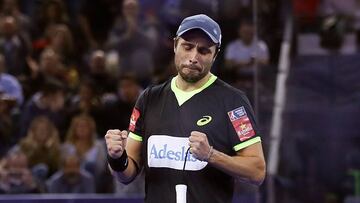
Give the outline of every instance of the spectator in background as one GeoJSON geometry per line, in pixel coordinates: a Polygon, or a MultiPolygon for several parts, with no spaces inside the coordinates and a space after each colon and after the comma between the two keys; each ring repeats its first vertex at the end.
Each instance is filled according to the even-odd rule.
{"type": "Polygon", "coordinates": [[[97,129],[98,127],[102,128],[102,126],[98,124],[102,121],[101,120],[100,114],[101,112],[102,104],[99,93],[97,92],[96,85],[93,80],[87,78],[82,81],[81,82],[78,88],[78,92],[70,98],[70,101],[69,106],[67,109],[67,115],[69,122],[74,117],[83,114],[88,115],[95,119],[95,120],[97,124],[97,129]]]}
{"type": "Polygon", "coordinates": [[[4,159],[3,166],[0,166],[0,193],[14,194],[33,193],[38,193],[43,191],[38,185],[31,173],[31,172],[28,166],[28,161],[26,156],[23,152],[18,150],[14,150],[9,153],[4,159]]]}
{"type": "Polygon", "coordinates": [[[64,153],[78,154],[80,158],[81,162],[81,167],[91,174],[92,174],[95,179],[96,191],[101,192],[108,189],[112,184],[112,178],[110,178],[111,181],[109,181],[106,175],[107,171],[106,156],[105,144],[102,139],[97,139],[96,129],[96,125],[93,118],[89,116],[85,115],[80,115],[73,118],[69,129],[67,134],[66,141],[63,147],[64,153]]]}
{"type": "MultiPolygon", "coordinates": [[[[226,45],[233,39],[237,38],[238,37],[238,33],[236,30],[236,26],[243,15],[248,13],[247,9],[244,9],[244,5],[242,1],[243,0],[228,0],[224,1],[218,1],[219,5],[219,14],[220,26],[222,30],[222,37],[223,35],[222,42],[225,46],[226,45]]],[[[218,52],[221,56],[224,52],[218,52]]]]}
{"type": "Polygon", "coordinates": [[[320,8],[318,8],[318,13],[319,11],[320,16],[341,15],[346,16],[349,18],[351,18],[355,17],[356,12],[358,12],[357,10],[359,7],[359,2],[356,0],[346,0],[342,1],[332,0],[324,0],[320,2],[320,8]]]}
{"type": "Polygon", "coordinates": [[[116,5],[118,1],[114,0],[82,0],[81,2],[79,14],[79,24],[82,31],[85,39],[87,40],[84,42],[88,44],[88,48],[92,50],[97,49],[101,49],[107,38],[110,29],[113,23],[114,18],[114,14],[116,11],[114,5],[116,5]]]}
{"type": "Polygon", "coordinates": [[[111,30],[110,35],[108,39],[107,48],[113,50],[117,50],[120,60],[120,74],[124,74],[131,73],[136,74],[140,81],[143,86],[147,86],[151,80],[151,76],[153,72],[153,58],[151,52],[151,44],[149,40],[145,34],[143,27],[143,22],[140,21],[139,16],[139,2],[136,0],[124,0],[122,4],[122,15],[117,16],[116,21],[114,25],[111,30]]]}
{"type": "MultiPolygon", "coordinates": [[[[78,59],[75,56],[75,46],[72,33],[67,25],[63,24],[57,24],[59,25],[52,26],[48,33],[49,39],[49,43],[47,48],[52,50],[59,56],[60,62],[64,68],[60,71],[62,79],[66,81],[68,88],[75,89],[79,82],[79,69],[77,66],[78,59]]],[[[77,52],[78,56],[80,54],[77,52]]]]}
{"type": "MultiPolygon", "coordinates": [[[[112,96],[107,95],[103,100],[104,106],[102,114],[103,114],[103,119],[100,120],[104,127],[104,129],[124,129],[128,128],[129,123],[129,119],[136,101],[142,90],[142,89],[136,78],[136,76],[132,75],[125,75],[119,78],[117,94],[112,96]]],[[[104,134],[107,132],[103,131],[100,133],[104,134]]]]}
{"type": "Polygon", "coordinates": [[[7,69],[7,72],[13,75],[18,76],[25,73],[26,62],[26,58],[31,51],[30,44],[30,40],[25,36],[19,32],[19,28],[15,17],[9,16],[5,16],[7,17],[0,18],[0,53],[3,53],[7,69]]]}
{"type": "Polygon", "coordinates": [[[61,58],[59,54],[54,49],[50,48],[44,50],[41,55],[39,68],[37,70],[31,69],[35,72],[31,72],[34,74],[41,74],[46,78],[52,78],[60,80],[63,82],[66,82],[66,78],[65,71],[66,67],[64,65],[61,61],[61,58]],[[41,72],[36,72],[36,71],[40,71],[41,72]]]}
{"type": "Polygon", "coordinates": [[[89,64],[89,70],[87,74],[85,74],[85,78],[87,78],[91,80],[95,83],[95,87],[96,86],[94,90],[100,95],[105,94],[103,93],[115,92],[116,88],[116,84],[115,77],[110,74],[106,68],[105,56],[105,52],[101,50],[97,50],[93,52],[92,52],[90,57],[89,64]]]}
{"type": "Polygon", "coordinates": [[[18,0],[3,0],[1,5],[0,18],[2,17],[9,16],[13,16],[16,20],[18,23],[19,31],[27,35],[30,33],[30,22],[31,24],[30,18],[22,13],[19,8],[19,4],[18,0]]]}
{"type": "Polygon", "coordinates": [[[42,88],[46,80],[56,80],[60,81],[64,84],[68,84],[67,77],[67,73],[66,69],[64,65],[61,61],[60,57],[54,50],[49,48],[44,50],[41,54],[39,64],[37,61],[30,57],[27,58],[27,62],[31,71],[30,75],[24,82],[24,91],[27,98],[42,88]]]}
{"type": "Polygon", "coordinates": [[[49,25],[44,32],[42,37],[33,42],[33,58],[38,59],[40,54],[46,49],[50,48],[59,55],[61,62],[67,65],[71,65],[74,61],[74,44],[72,34],[69,28],[66,24],[55,24],[53,25],[49,25]]]}
{"type": "Polygon", "coordinates": [[[95,193],[95,186],[94,179],[91,174],[80,168],[80,159],[77,155],[73,154],[67,154],[62,157],[62,169],[55,173],[47,182],[48,192],[53,193],[95,193]]]}
{"type": "Polygon", "coordinates": [[[254,75],[254,67],[255,61],[261,67],[269,64],[269,53],[267,45],[263,41],[259,40],[257,43],[254,39],[255,38],[254,27],[255,26],[251,20],[245,19],[241,21],[241,22],[238,28],[238,39],[233,41],[228,44],[225,50],[225,65],[227,69],[231,73],[235,80],[236,86],[247,89],[251,89],[254,75]]]}
{"type": "Polygon", "coordinates": [[[45,181],[48,177],[58,170],[58,167],[60,159],[60,142],[59,135],[58,131],[54,125],[47,117],[43,116],[39,116],[34,119],[31,123],[28,131],[26,137],[22,139],[16,148],[20,148],[24,152],[27,157],[29,164],[29,166],[37,177],[41,180],[45,181]]]}
{"type": "Polygon", "coordinates": [[[6,178],[7,174],[5,170],[6,162],[5,156],[3,159],[3,156],[0,156],[0,194],[4,194],[5,192],[4,187],[6,187],[4,183],[5,181],[6,183],[6,178]]]}
{"type": "Polygon", "coordinates": [[[49,47],[53,49],[57,54],[59,54],[61,59],[65,64],[69,65],[71,64],[71,60],[74,60],[74,44],[71,31],[69,29],[66,25],[62,24],[59,24],[55,26],[49,31],[49,38],[50,42],[49,47]]]}
{"type": "Polygon", "coordinates": [[[16,122],[15,122],[13,117],[11,113],[12,106],[14,106],[13,100],[10,100],[10,101],[5,98],[0,94],[0,158],[4,156],[4,155],[11,146],[13,143],[13,137],[15,129],[16,122]]]}
{"type": "MultiPolygon", "coordinates": [[[[105,129],[124,129],[128,128],[129,124],[129,119],[131,115],[134,106],[137,100],[143,89],[141,87],[139,83],[134,75],[125,75],[120,78],[118,84],[118,89],[116,95],[108,96],[104,98],[104,104],[103,119],[100,121],[104,122],[105,129]]],[[[128,185],[124,185],[116,181],[115,186],[116,194],[122,197],[144,196],[145,192],[144,175],[142,172],[137,179],[133,182],[128,185]]],[[[107,132],[105,130],[101,133],[105,134],[107,132]]]]}
{"type": "Polygon", "coordinates": [[[70,103],[69,110],[70,117],[81,114],[85,114],[90,115],[96,112],[99,107],[100,107],[101,103],[99,96],[96,91],[96,84],[90,79],[84,79],[79,86],[77,94],[76,94],[72,97],[70,103]]]}
{"type": "Polygon", "coordinates": [[[0,157],[2,157],[11,146],[13,143],[13,135],[14,135],[19,115],[19,108],[22,104],[23,100],[22,90],[21,86],[16,78],[10,74],[4,73],[5,67],[5,61],[3,55],[0,54],[0,157]]]}
{"type": "Polygon", "coordinates": [[[159,4],[159,15],[161,19],[161,20],[165,25],[165,26],[169,28],[170,33],[175,33],[177,29],[179,23],[180,23],[184,16],[182,9],[182,0],[163,0],[163,2],[159,4]]]}
{"type": "Polygon", "coordinates": [[[60,139],[64,133],[63,131],[65,127],[64,111],[65,89],[62,83],[56,80],[49,79],[45,81],[45,82],[41,88],[41,90],[34,94],[28,101],[24,107],[21,117],[20,124],[20,136],[23,137],[25,136],[28,130],[30,124],[34,118],[38,116],[43,115],[49,118],[55,125],[60,132],[60,139]]]}
{"type": "Polygon", "coordinates": [[[62,0],[48,0],[44,1],[41,1],[32,23],[33,24],[32,39],[35,40],[33,45],[38,45],[36,44],[41,42],[36,40],[43,38],[45,34],[46,29],[51,26],[59,24],[64,24],[68,25],[69,24],[69,20],[67,12],[66,12],[64,4],[62,0]]]}
{"type": "MultiPolygon", "coordinates": [[[[200,0],[182,0],[182,8],[184,16],[189,16],[193,15],[200,14],[200,13],[205,14],[215,19],[217,19],[219,8],[218,9],[219,4],[218,0],[206,0],[208,1],[200,0]]],[[[237,2],[238,4],[240,3],[238,2],[237,2]]]]}
{"type": "Polygon", "coordinates": [[[173,43],[172,39],[173,37],[166,26],[160,20],[154,11],[151,10],[144,14],[145,18],[143,25],[143,33],[149,40],[152,52],[153,63],[155,64],[153,72],[152,83],[157,83],[160,81],[164,81],[171,77],[169,74],[168,64],[173,64],[173,57],[172,53],[173,47],[173,43]]]}
{"type": "Polygon", "coordinates": [[[17,106],[21,106],[24,100],[23,95],[21,84],[19,83],[18,79],[11,75],[6,73],[6,67],[4,55],[0,54],[0,94],[3,98],[8,97],[5,99],[12,100],[16,103],[17,106]]]}

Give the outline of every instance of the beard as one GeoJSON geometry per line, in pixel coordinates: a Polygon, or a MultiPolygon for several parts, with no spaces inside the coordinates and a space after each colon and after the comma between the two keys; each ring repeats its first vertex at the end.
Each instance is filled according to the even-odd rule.
{"type": "Polygon", "coordinates": [[[205,68],[203,70],[201,67],[194,65],[180,65],[180,67],[177,66],[176,68],[179,74],[183,80],[189,83],[195,83],[199,81],[205,77],[208,74],[209,70],[205,68]],[[184,69],[188,69],[186,70],[184,72],[184,69]]]}

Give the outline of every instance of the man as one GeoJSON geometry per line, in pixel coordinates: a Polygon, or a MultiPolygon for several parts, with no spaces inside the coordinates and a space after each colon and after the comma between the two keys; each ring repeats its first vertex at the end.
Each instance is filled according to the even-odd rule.
{"type": "Polygon", "coordinates": [[[124,0],[121,5],[122,9],[121,15],[117,16],[115,23],[111,30],[108,42],[108,48],[117,51],[118,56],[120,59],[120,66],[119,70],[121,75],[126,74],[136,74],[137,77],[141,85],[145,87],[150,83],[151,77],[153,70],[152,43],[155,43],[147,37],[144,25],[140,18],[140,4],[138,0],[124,0]]]}
{"type": "Polygon", "coordinates": [[[1,172],[0,177],[0,193],[15,194],[34,193],[38,193],[43,192],[41,188],[37,183],[34,178],[29,167],[27,156],[20,150],[12,150],[8,152],[5,158],[5,163],[2,169],[0,165],[1,172]]]}
{"type": "Polygon", "coordinates": [[[179,75],[164,84],[146,89],[138,99],[130,119],[129,134],[125,131],[115,130],[109,130],[105,136],[107,145],[109,166],[113,174],[122,182],[126,184],[132,181],[144,165],[145,174],[146,202],[176,202],[175,185],[183,183],[187,184],[187,202],[231,202],[233,191],[233,179],[237,178],[258,184],[263,181],[265,174],[265,165],[260,138],[258,134],[252,109],[244,93],[228,85],[209,72],[218,52],[221,42],[221,31],[217,23],[205,15],[196,15],[184,19],[181,24],[174,40],[175,64],[179,75]]]}
{"type": "Polygon", "coordinates": [[[8,148],[10,148],[13,143],[13,138],[16,131],[16,121],[19,115],[18,111],[22,105],[24,99],[23,94],[22,87],[20,83],[17,78],[7,73],[6,74],[5,59],[1,53],[0,56],[0,157],[7,152],[8,148]]]}
{"type": "Polygon", "coordinates": [[[107,70],[106,65],[106,55],[104,51],[100,50],[94,50],[96,51],[92,52],[90,57],[89,64],[89,70],[85,77],[90,79],[95,82],[96,87],[94,89],[97,94],[102,95],[111,92],[116,91],[116,81],[112,74],[107,70]]]}
{"type": "Polygon", "coordinates": [[[265,42],[261,40],[257,42],[254,40],[255,36],[254,28],[255,29],[253,22],[250,20],[242,20],[238,28],[238,32],[239,38],[229,43],[226,48],[225,53],[225,60],[226,66],[230,69],[235,69],[240,74],[245,74],[249,72],[252,73],[255,60],[262,66],[268,65],[269,61],[269,57],[268,48],[265,42]]]}
{"type": "Polygon", "coordinates": [[[17,78],[7,73],[6,72],[6,67],[4,55],[0,54],[0,96],[2,99],[6,99],[20,107],[23,103],[24,99],[21,85],[17,78]]]}
{"type": "Polygon", "coordinates": [[[91,174],[80,168],[80,158],[74,154],[63,156],[62,165],[63,163],[62,170],[60,170],[51,177],[47,182],[48,191],[51,193],[95,193],[95,184],[93,176],[91,174]]]}
{"type": "Polygon", "coordinates": [[[143,90],[140,85],[135,75],[127,74],[129,75],[123,75],[119,80],[117,88],[117,93],[112,95],[109,94],[103,97],[103,103],[104,103],[102,111],[103,118],[102,120],[102,124],[104,127],[106,129],[102,134],[106,133],[107,129],[126,129],[129,124],[129,117],[132,113],[133,108],[136,103],[137,99],[143,90]]]}
{"type": "Polygon", "coordinates": [[[24,33],[21,33],[18,24],[14,16],[7,16],[0,19],[0,30],[1,34],[0,39],[0,51],[4,56],[7,69],[7,72],[15,76],[18,76],[23,74],[25,70],[25,64],[26,58],[30,51],[30,41],[24,33]]]}
{"type": "Polygon", "coordinates": [[[19,132],[20,130],[20,138],[25,136],[29,127],[31,122],[35,117],[43,115],[47,117],[55,124],[57,128],[60,132],[61,138],[65,134],[64,129],[65,131],[64,113],[65,93],[65,89],[64,85],[60,81],[53,79],[46,79],[41,89],[32,96],[26,103],[23,108],[22,115],[21,113],[19,132]]]}
{"type": "Polygon", "coordinates": [[[243,19],[240,23],[238,29],[238,38],[227,45],[225,51],[225,68],[228,75],[229,75],[233,85],[238,88],[249,93],[252,100],[253,96],[255,65],[257,64],[261,69],[265,67],[269,64],[269,55],[268,48],[265,42],[261,40],[257,41],[255,39],[255,26],[252,20],[247,19],[243,19]]]}

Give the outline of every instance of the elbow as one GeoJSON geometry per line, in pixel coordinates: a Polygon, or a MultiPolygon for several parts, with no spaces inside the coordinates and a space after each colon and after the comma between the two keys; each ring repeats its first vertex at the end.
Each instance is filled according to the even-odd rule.
{"type": "Polygon", "coordinates": [[[124,185],[127,185],[131,183],[135,179],[137,174],[130,176],[128,176],[122,173],[123,172],[118,172],[114,171],[109,165],[110,172],[115,179],[119,182],[124,185]]]}
{"type": "Polygon", "coordinates": [[[119,180],[120,183],[124,185],[128,185],[136,179],[134,178],[133,178],[129,180],[119,180]]]}
{"type": "Polygon", "coordinates": [[[131,177],[117,176],[117,178],[118,182],[119,182],[124,185],[128,185],[136,179],[136,176],[131,177]]]}
{"type": "Polygon", "coordinates": [[[264,160],[261,161],[260,160],[256,167],[256,171],[255,169],[253,175],[251,178],[251,182],[256,185],[259,186],[263,183],[264,180],[266,175],[266,165],[264,160]]]}

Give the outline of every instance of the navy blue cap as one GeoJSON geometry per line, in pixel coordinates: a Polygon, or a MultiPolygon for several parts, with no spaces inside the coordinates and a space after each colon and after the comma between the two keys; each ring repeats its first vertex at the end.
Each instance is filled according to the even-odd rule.
{"type": "Polygon", "coordinates": [[[202,14],[198,14],[200,15],[196,15],[190,16],[184,19],[181,23],[177,31],[176,36],[180,36],[186,32],[193,29],[200,29],[208,35],[212,41],[219,46],[220,48],[222,35],[221,34],[221,30],[217,22],[216,22],[212,19],[206,15],[202,14]]]}

